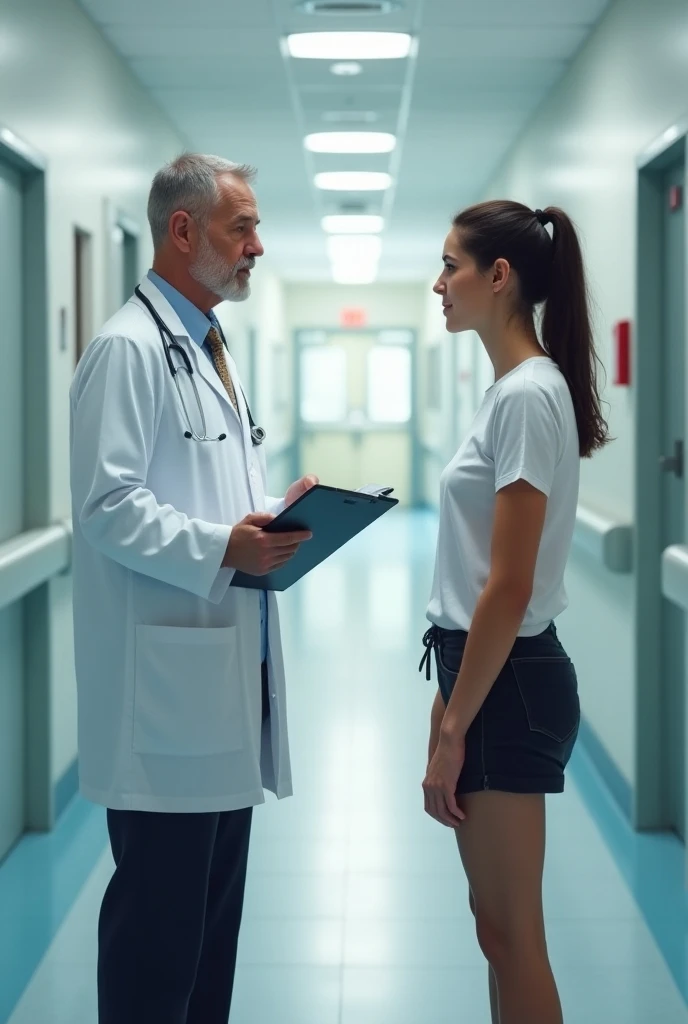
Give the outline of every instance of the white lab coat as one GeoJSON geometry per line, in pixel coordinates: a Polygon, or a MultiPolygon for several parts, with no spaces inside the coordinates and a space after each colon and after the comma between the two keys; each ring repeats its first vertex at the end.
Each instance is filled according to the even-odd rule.
{"type": "MultiPolygon", "coordinates": [[[[229,587],[233,571],[221,568],[232,527],[252,511],[277,511],[281,503],[265,496],[265,463],[262,448],[253,448],[242,390],[236,387],[241,423],[212,365],[187,334],[172,307],[147,277],[140,285],[191,360],[210,436],[227,433],[225,441],[202,443],[184,438],[186,426],[156,324],[141,302],[133,296],[86,349],[71,388],[71,468],[74,544],[73,556],[75,647],[78,696],[80,785],[84,797],[114,809],[177,812],[227,811],[263,803],[265,787],[281,798],[291,794],[284,674],[276,598],[268,595],[270,718],[262,725],[259,592],[229,587]]],[[[184,389],[192,418],[197,408],[192,391],[184,389]]],[[[232,379],[239,384],[235,363],[227,358],[232,379]]]]}

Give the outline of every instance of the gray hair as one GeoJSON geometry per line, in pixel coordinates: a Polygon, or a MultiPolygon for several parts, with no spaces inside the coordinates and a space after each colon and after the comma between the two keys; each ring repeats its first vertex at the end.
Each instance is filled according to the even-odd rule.
{"type": "Polygon", "coordinates": [[[217,156],[185,153],[158,171],[154,178],[149,195],[147,212],[154,245],[156,251],[167,237],[170,218],[175,211],[184,210],[203,226],[207,225],[211,213],[220,196],[217,179],[223,174],[231,174],[250,184],[256,177],[256,169],[246,164],[238,164],[217,156]]]}

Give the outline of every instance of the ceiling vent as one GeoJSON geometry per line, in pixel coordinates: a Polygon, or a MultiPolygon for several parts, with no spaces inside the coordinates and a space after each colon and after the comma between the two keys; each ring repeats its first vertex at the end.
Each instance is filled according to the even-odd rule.
{"type": "Polygon", "coordinates": [[[297,5],[297,9],[303,13],[315,15],[334,15],[349,16],[372,15],[385,15],[400,9],[402,5],[398,0],[302,0],[297,5]]]}

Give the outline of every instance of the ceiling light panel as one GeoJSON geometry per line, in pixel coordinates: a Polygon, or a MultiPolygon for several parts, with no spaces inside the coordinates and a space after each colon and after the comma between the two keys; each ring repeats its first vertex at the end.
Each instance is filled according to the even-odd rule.
{"type": "Polygon", "coordinates": [[[388,173],[377,172],[345,171],[343,172],[323,172],[315,175],[315,187],[323,190],[340,191],[383,191],[391,188],[392,178],[388,173]]]}
{"type": "Polygon", "coordinates": [[[396,138],[393,134],[376,132],[326,132],[307,135],[305,145],[310,152],[317,153],[342,154],[384,154],[392,152],[396,146],[396,138]]]}
{"type": "Polygon", "coordinates": [[[317,59],[339,61],[402,59],[410,55],[412,44],[412,37],[406,33],[388,32],[321,32],[317,33],[298,33],[287,36],[287,50],[292,57],[302,59],[317,59]]]}
{"type": "Polygon", "coordinates": [[[382,249],[382,241],[379,235],[333,235],[327,238],[327,249],[330,260],[334,263],[348,263],[364,265],[368,265],[379,261],[382,249]]]}
{"type": "Polygon", "coordinates": [[[374,285],[378,278],[378,267],[366,267],[362,269],[355,267],[333,266],[332,271],[332,279],[336,285],[374,285]]]}
{"type": "Polygon", "coordinates": [[[332,267],[332,278],[335,283],[347,285],[361,285],[372,284],[376,281],[378,273],[378,267],[361,269],[353,267],[341,267],[336,265],[332,267]]]}
{"type": "Polygon", "coordinates": [[[384,225],[384,220],[382,216],[376,215],[326,215],[322,220],[323,230],[329,234],[354,234],[372,234],[382,232],[384,225]]]}

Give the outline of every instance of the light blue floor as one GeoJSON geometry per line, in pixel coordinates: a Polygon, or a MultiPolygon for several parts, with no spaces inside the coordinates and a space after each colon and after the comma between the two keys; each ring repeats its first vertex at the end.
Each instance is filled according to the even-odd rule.
{"type": "MultiPolygon", "coordinates": [[[[426,1021],[489,1024],[486,972],[476,943],[453,834],[423,815],[421,794],[432,689],[417,672],[432,563],[436,520],[430,515],[396,513],[338,555],[282,600],[296,797],[257,808],[232,1024],[421,1024],[426,1021]]],[[[571,777],[566,794],[549,801],[549,839],[545,889],[550,949],[568,1024],[688,1024],[688,1011],[626,880],[581,795],[587,785],[584,766],[571,777]]],[[[95,992],[96,924],[100,900],[111,871],[110,854],[103,852],[11,1017],[11,1024],[97,1024],[95,992]]],[[[103,826],[96,810],[93,829],[103,826]]]]}

